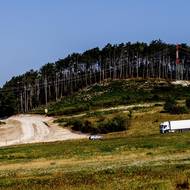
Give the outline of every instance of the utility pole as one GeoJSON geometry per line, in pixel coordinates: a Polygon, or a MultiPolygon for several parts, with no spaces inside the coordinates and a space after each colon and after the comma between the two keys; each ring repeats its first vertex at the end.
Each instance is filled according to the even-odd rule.
{"type": "Polygon", "coordinates": [[[45,75],[44,83],[45,97],[45,103],[47,107],[48,98],[47,95],[47,77],[45,75]]]}
{"type": "Polygon", "coordinates": [[[20,95],[20,107],[21,111],[20,109],[21,113],[23,113],[23,93],[22,95],[23,92],[21,90],[20,95]]]}
{"type": "Polygon", "coordinates": [[[26,84],[24,87],[24,111],[26,114],[27,110],[27,95],[26,84]]]}
{"type": "Polygon", "coordinates": [[[180,65],[179,52],[179,46],[177,43],[176,48],[176,80],[180,80],[181,76],[180,75],[180,65]]]}
{"type": "Polygon", "coordinates": [[[180,64],[179,53],[179,45],[177,43],[176,48],[176,64],[180,64]]]}
{"type": "Polygon", "coordinates": [[[36,87],[37,101],[37,105],[40,105],[40,90],[39,79],[36,79],[36,87]]]}

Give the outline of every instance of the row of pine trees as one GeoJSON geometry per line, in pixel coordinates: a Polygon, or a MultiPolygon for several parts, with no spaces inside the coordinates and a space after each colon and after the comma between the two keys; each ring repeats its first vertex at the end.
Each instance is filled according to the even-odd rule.
{"type": "Polygon", "coordinates": [[[24,113],[42,105],[46,105],[50,102],[54,101],[58,101],[66,96],[72,95],[73,93],[93,84],[101,82],[110,79],[116,80],[117,79],[144,78],[143,79],[153,78],[171,80],[190,80],[190,48],[185,44],[181,44],[180,59],[180,64],[176,64],[176,45],[172,44],[167,44],[159,40],[150,42],[150,44],[144,43],[130,43],[115,45],[108,44],[103,49],[95,48],[87,51],[81,54],[75,53],[63,59],[58,60],[54,63],[49,63],[45,65],[38,71],[34,71],[32,70],[20,76],[13,77],[11,80],[6,83],[0,91],[0,116],[10,115],[16,113],[24,113]]]}

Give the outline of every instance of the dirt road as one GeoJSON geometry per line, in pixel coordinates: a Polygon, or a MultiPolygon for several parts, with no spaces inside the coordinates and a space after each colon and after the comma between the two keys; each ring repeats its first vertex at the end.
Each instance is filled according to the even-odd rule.
{"type": "Polygon", "coordinates": [[[5,146],[13,145],[30,143],[49,142],[66,140],[87,138],[88,136],[84,134],[76,133],[74,133],[68,130],[69,129],[64,129],[58,126],[52,122],[54,118],[37,115],[19,115],[11,117],[9,119],[5,120],[6,124],[0,127],[0,147],[5,146]]]}

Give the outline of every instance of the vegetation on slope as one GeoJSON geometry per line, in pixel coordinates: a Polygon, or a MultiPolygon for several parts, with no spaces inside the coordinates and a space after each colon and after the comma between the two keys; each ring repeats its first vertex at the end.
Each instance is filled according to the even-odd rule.
{"type": "Polygon", "coordinates": [[[164,111],[168,112],[166,113],[177,114],[185,114],[189,113],[188,100],[187,98],[186,103],[185,105],[178,105],[176,99],[175,99],[172,97],[168,97],[168,98],[165,103],[164,107],[164,111]]]}
{"type": "MultiPolygon", "coordinates": [[[[180,85],[172,85],[171,83],[164,80],[116,80],[114,81],[108,81],[100,84],[96,84],[91,87],[85,89],[71,96],[63,98],[62,100],[56,103],[50,104],[47,109],[49,110],[48,115],[70,115],[77,114],[83,112],[89,111],[90,112],[97,109],[101,109],[111,107],[115,107],[121,105],[127,105],[143,103],[143,104],[147,103],[156,102],[165,102],[172,93],[173,98],[177,100],[182,100],[190,97],[190,87],[184,87],[180,85]]],[[[44,113],[44,107],[33,110],[33,113],[44,113]]]]}
{"type": "Polygon", "coordinates": [[[60,119],[59,119],[54,122],[60,123],[59,124],[64,127],[69,127],[73,130],[76,131],[80,131],[84,133],[99,134],[105,134],[109,133],[114,132],[124,131],[128,129],[130,125],[130,118],[127,116],[122,114],[118,114],[113,116],[108,115],[107,117],[103,116],[95,117],[82,118],[60,119]]]}

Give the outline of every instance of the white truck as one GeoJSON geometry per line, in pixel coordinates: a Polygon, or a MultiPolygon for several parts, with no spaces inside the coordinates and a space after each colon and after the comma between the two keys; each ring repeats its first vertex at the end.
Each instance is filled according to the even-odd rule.
{"type": "Polygon", "coordinates": [[[183,131],[190,130],[190,120],[180,120],[176,121],[167,121],[160,124],[160,133],[164,134],[165,133],[175,132],[177,131],[181,132],[183,131]]]}

